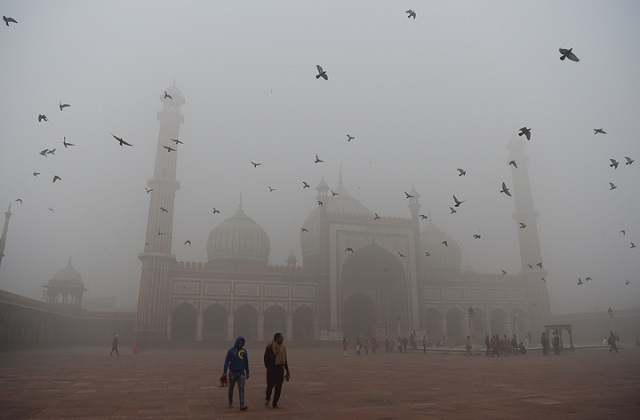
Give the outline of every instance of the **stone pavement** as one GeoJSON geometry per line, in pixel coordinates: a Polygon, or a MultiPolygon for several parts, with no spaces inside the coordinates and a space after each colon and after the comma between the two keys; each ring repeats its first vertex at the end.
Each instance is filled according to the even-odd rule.
{"type": "Polygon", "coordinates": [[[543,357],[539,351],[522,356],[490,358],[480,355],[469,357],[459,353],[379,353],[375,356],[343,356],[339,345],[334,349],[308,349],[288,348],[292,379],[284,385],[279,409],[264,407],[265,372],[262,362],[262,348],[248,347],[252,373],[246,387],[247,412],[239,411],[237,403],[233,409],[227,408],[227,389],[218,387],[225,351],[220,349],[149,350],[133,356],[131,349],[122,349],[120,357],[109,357],[110,348],[70,348],[0,353],[0,419],[222,419],[226,418],[333,419],[345,418],[388,419],[453,419],[457,418],[490,419],[556,418],[569,419],[601,418],[640,419],[640,348],[621,349],[619,354],[610,354],[607,349],[580,349],[557,356],[543,357]]]}

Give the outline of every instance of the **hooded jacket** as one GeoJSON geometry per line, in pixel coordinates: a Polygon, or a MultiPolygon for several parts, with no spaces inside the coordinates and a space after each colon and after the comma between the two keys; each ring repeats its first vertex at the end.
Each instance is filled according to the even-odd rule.
{"type": "Polygon", "coordinates": [[[225,360],[223,371],[226,375],[228,369],[235,372],[241,372],[245,371],[249,375],[249,369],[248,354],[245,348],[238,349],[238,344],[240,340],[244,340],[244,337],[238,336],[233,347],[228,350],[225,360]]]}

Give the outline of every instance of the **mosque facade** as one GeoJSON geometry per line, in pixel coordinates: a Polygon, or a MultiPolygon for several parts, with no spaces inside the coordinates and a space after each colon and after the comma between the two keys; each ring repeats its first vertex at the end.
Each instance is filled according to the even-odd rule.
{"type": "Polygon", "coordinates": [[[180,127],[184,120],[180,110],[185,101],[179,89],[173,86],[166,90],[170,97],[161,96],[162,108],[157,114],[160,124],[154,172],[147,184],[151,189],[145,248],[139,256],[142,266],[136,325],[137,337],[153,341],[229,341],[239,334],[250,340],[265,340],[276,332],[283,332],[289,342],[336,341],[359,335],[381,339],[408,335],[412,332],[437,340],[444,336],[451,343],[462,343],[467,335],[481,342],[486,333],[539,337],[550,320],[550,305],[544,279],[547,274],[543,267],[532,197],[527,174],[527,161],[522,140],[514,139],[508,142],[509,160],[517,159],[518,168],[512,168],[516,229],[519,240],[522,271],[514,274],[484,274],[462,269],[461,250],[455,241],[430,221],[424,229],[420,228],[420,196],[414,189],[410,192],[407,217],[379,217],[351,195],[340,179],[334,189],[323,180],[316,187],[318,205],[305,220],[300,237],[302,262],[291,255],[284,266],[269,265],[270,243],[268,233],[249,216],[250,212],[240,204],[235,214],[214,228],[207,241],[207,262],[177,261],[171,250],[175,193],[181,187],[176,177],[176,163],[179,153],[167,153],[162,146],[179,137],[180,127]],[[527,229],[518,229],[519,222],[526,224],[527,229]]]}

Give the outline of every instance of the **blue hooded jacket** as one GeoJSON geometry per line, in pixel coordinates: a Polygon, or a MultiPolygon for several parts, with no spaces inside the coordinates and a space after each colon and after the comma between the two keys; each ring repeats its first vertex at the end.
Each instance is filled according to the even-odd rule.
{"type": "Polygon", "coordinates": [[[233,347],[228,350],[225,360],[224,364],[223,373],[226,374],[228,369],[235,372],[240,372],[245,371],[248,376],[249,373],[249,368],[248,355],[247,351],[244,347],[240,349],[237,348],[239,341],[242,340],[244,341],[244,337],[238,336],[233,347]]]}

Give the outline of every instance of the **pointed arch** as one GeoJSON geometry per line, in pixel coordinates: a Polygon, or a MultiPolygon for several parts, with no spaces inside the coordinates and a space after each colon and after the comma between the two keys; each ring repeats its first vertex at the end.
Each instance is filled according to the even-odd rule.
{"type": "Polygon", "coordinates": [[[257,331],[257,320],[258,312],[254,307],[248,304],[246,304],[239,307],[234,314],[234,338],[238,336],[243,336],[247,340],[254,340],[258,338],[257,331]]]}
{"type": "Polygon", "coordinates": [[[203,328],[202,337],[203,341],[223,341],[227,339],[228,325],[228,311],[221,305],[216,303],[207,307],[203,315],[203,328]]]}
{"type": "Polygon", "coordinates": [[[276,304],[271,306],[265,310],[264,315],[264,335],[265,339],[270,339],[276,333],[281,333],[285,334],[286,330],[286,325],[287,313],[285,309],[281,306],[276,304]]]}
{"type": "Polygon", "coordinates": [[[171,341],[184,342],[195,341],[198,311],[194,306],[186,302],[182,302],[175,307],[172,312],[171,327],[171,341]]]}

